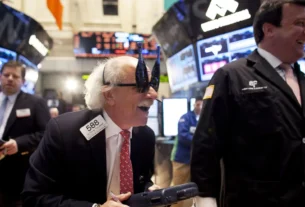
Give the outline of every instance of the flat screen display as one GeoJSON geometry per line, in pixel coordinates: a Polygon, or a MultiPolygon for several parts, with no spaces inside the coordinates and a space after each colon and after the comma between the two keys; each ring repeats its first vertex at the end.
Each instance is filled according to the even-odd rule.
{"type": "Polygon", "coordinates": [[[35,20],[23,13],[16,10],[12,8],[7,5],[0,2],[0,46],[6,48],[24,56],[36,65],[41,62],[53,47],[53,41],[47,33],[39,23],[35,20]]]}
{"type": "Polygon", "coordinates": [[[3,64],[10,60],[16,60],[16,55],[17,57],[16,53],[10,50],[3,48],[0,47],[0,68],[1,68],[3,64]]]}
{"type": "Polygon", "coordinates": [[[199,63],[200,79],[201,81],[210,80],[212,76],[219,68],[232,61],[248,56],[257,47],[254,38],[253,27],[248,27],[206,39],[201,40],[197,42],[197,47],[199,63]]]}
{"type": "Polygon", "coordinates": [[[305,59],[302,59],[298,61],[298,64],[300,65],[300,69],[304,74],[305,72],[305,59]]]}
{"type": "Polygon", "coordinates": [[[154,104],[150,107],[148,116],[151,117],[157,117],[158,115],[158,101],[155,100],[153,103],[154,104]]]}
{"type": "Polygon", "coordinates": [[[193,111],[194,110],[194,106],[196,99],[197,98],[191,98],[190,101],[190,106],[189,104],[190,111],[193,111]]]}
{"type": "Polygon", "coordinates": [[[171,98],[167,99],[163,99],[163,135],[167,137],[172,136],[176,136],[178,133],[178,123],[181,116],[188,112],[188,102],[187,98],[171,98]]]}
{"type": "Polygon", "coordinates": [[[28,60],[28,59],[23,56],[20,55],[18,58],[18,62],[19,61],[26,66],[26,73],[24,85],[22,86],[22,90],[27,93],[34,94],[35,92],[35,86],[37,82],[39,74],[38,69],[35,64],[34,64],[28,60]]]}
{"type": "Polygon", "coordinates": [[[176,53],[192,43],[190,38],[186,30],[181,23],[181,22],[184,18],[184,14],[178,9],[174,7],[171,7],[163,16],[153,27],[152,31],[158,42],[161,46],[163,53],[167,58],[170,57],[176,53]]]}
{"type": "Polygon", "coordinates": [[[197,72],[196,61],[194,52],[193,47],[194,46],[190,45],[189,46],[178,52],[178,53],[171,57],[167,59],[166,63],[169,80],[170,85],[172,93],[182,89],[187,86],[192,84],[198,82],[198,77],[197,72]]]}
{"type": "Polygon", "coordinates": [[[144,58],[157,58],[157,44],[154,38],[151,37],[151,35],[144,34],[140,34],[121,32],[80,32],[74,36],[74,53],[76,57],[91,57],[95,58],[104,57],[112,57],[122,55],[138,56],[137,45],[138,41],[143,43],[143,48],[142,52],[144,58]]]}
{"type": "Polygon", "coordinates": [[[155,135],[155,136],[159,136],[160,135],[159,126],[158,118],[156,117],[149,117],[147,121],[147,126],[148,126],[154,131],[155,135]]]}

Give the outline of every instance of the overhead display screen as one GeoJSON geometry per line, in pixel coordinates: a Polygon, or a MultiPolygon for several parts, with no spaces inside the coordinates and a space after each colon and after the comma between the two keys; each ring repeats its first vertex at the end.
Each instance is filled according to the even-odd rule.
{"type": "Polygon", "coordinates": [[[30,17],[4,4],[0,2],[0,46],[6,48],[24,56],[28,59],[33,63],[37,65],[46,57],[53,46],[53,41],[47,33],[39,23],[30,17]]]}
{"type": "Polygon", "coordinates": [[[169,80],[171,91],[174,92],[178,91],[191,84],[198,82],[198,78],[196,65],[196,61],[194,52],[193,47],[194,46],[190,45],[189,46],[178,52],[178,53],[171,57],[167,59],[166,63],[169,80]]]}
{"type": "Polygon", "coordinates": [[[143,48],[142,52],[144,58],[157,58],[157,44],[154,38],[151,37],[151,35],[143,34],[138,34],[122,32],[80,32],[74,36],[74,53],[76,57],[89,57],[93,58],[106,57],[112,57],[122,55],[138,56],[137,43],[139,42],[143,42],[143,48]]]}
{"type": "Polygon", "coordinates": [[[184,48],[192,43],[190,37],[189,37],[187,32],[183,26],[181,22],[184,18],[184,16],[180,11],[180,10],[174,7],[171,7],[163,16],[153,27],[153,34],[157,39],[159,43],[161,46],[163,53],[167,58],[172,56],[184,48]]]}
{"type": "Polygon", "coordinates": [[[206,39],[201,40],[197,42],[197,47],[199,63],[200,79],[201,81],[210,80],[213,74],[221,67],[230,62],[247,56],[257,47],[254,38],[253,29],[251,26],[246,28],[240,29],[235,31],[213,37],[206,39]]]}
{"type": "Polygon", "coordinates": [[[16,60],[16,55],[17,57],[16,53],[10,50],[3,48],[0,47],[0,68],[1,68],[3,64],[10,60],[16,60]]]}

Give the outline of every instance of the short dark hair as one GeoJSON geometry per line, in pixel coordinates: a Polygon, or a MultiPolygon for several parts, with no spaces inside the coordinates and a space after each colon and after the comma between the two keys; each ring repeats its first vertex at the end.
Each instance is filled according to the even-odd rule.
{"type": "Polygon", "coordinates": [[[202,101],[204,99],[200,96],[197,96],[195,99],[195,103],[198,101],[202,101]]]}
{"type": "Polygon", "coordinates": [[[305,6],[305,0],[265,0],[262,4],[257,12],[256,12],[253,23],[254,33],[256,44],[258,44],[262,41],[264,37],[264,33],[262,28],[264,23],[269,23],[277,27],[281,27],[282,15],[282,9],[284,4],[289,3],[305,6]]]}
{"type": "Polygon", "coordinates": [[[26,70],[25,66],[21,63],[17,61],[11,60],[7,62],[2,65],[0,72],[0,74],[2,74],[4,69],[7,67],[18,68],[18,67],[21,68],[21,75],[23,80],[25,79],[26,71],[26,70]]]}

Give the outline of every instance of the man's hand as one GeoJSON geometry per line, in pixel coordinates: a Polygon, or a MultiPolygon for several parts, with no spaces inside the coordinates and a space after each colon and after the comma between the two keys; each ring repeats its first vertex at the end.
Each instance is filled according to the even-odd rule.
{"type": "Polygon", "coordinates": [[[1,149],[0,152],[0,160],[1,160],[5,157],[6,151],[5,149],[1,149]]]}
{"type": "Polygon", "coordinates": [[[18,147],[16,141],[13,139],[11,139],[5,143],[0,147],[0,151],[1,151],[0,153],[6,155],[12,155],[17,153],[18,151],[18,147]]]}
{"type": "Polygon", "coordinates": [[[147,189],[150,191],[158,190],[162,188],[161,187],[155,184],[151,186],[147,189]]]}
{"type": "Polygon", "coordinates": [[[123,194],[118,195],[114,197],[109,196],[107,201],[101,206],[103,207],[129,207],[126,205],[122,204],[122,202],[128,199],[131,195],[130,191],[129,193],[123,194]]]}

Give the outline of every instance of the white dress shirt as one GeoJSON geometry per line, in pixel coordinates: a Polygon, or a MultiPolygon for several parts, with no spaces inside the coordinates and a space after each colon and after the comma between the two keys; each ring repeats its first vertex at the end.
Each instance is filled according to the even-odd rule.
{"type": "MultiPolygon", "coordinates": [[[[284,70],[279,68],[279,67],[283,62],[273,55],[267,51],[261,48],[257,48],[258,53],[271,65],[282,78],[286,81],[286,74],[284,70]]],[[[294,76],[297,80],[297,76],[295,73],[294,76]]],[[[293,65],[290,66],[293,68],[293,65]]]]}
{"type": "MultiPolygon", "coordinates": [[[[16,100],[19,93],[19,92],[16,93],[12,95],[6,97],[8,97],[8,100],[5,111],[1,126],[0,127],[0,139],[3,139],[3,136],[2,138],[7,122],[9,117],[11,113],[16,100]]],[[[2,103],[6,96],[2,91],[0,94],[0,104],[2,103]]]]}
{"type": "MultiPolygon", "coordinates": [[[[269,52],[263,49],[258,47],[257,50],[260,56],[262,56],[272,67],[276,69],[276,70],[279,74],[285,81],[285,76],[283,76],[283,71],[277,68],[283,63],[280,60],[269,52]]],[[[198,195],[195,199],[196,205],[196,207],[217,207],[217,203],[215,198],[209,197],[200,197],[198,195]]]]}
{"type": "Polygon", "coordinates": [[[275,68],[279,67],[282,63],[282,61],[280,60],[272,54],[269,52],[259,47],[258,46],[257,51],[261,57],[262,56],[273,68],[275,68]]]}
{"type": "MultiPolygon", "coordinates": [[[[123,137],[119,133],[123,130],[115,124],[105,111],[104,110],[103,115],[105,120],[108,125],[109,126],[105,129],[106,145],[106,150],[107,172],[107,198],[109,195],[110,191],[114,193],[115,195],[119,195],[120,193],[120,151],[123,141],[123,137]]],[[[130,136],[132,136],[132,128],[131,128],[127,130],[130,132],[130,136]]]]}

